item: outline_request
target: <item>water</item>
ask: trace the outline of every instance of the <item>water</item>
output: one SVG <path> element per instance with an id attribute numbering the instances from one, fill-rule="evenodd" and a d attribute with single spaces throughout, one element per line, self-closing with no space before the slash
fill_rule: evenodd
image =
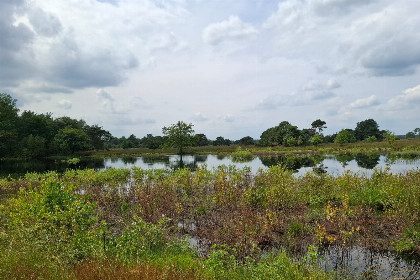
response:
<path id="1" fill-rule="evenodd" d="M 169 155 L 145 157 L 133 157 L 102 159 L 92 159 L 82 158 L 79 163 L 74 164 L 61 160 L 35 160 L 31 161 L 23 160 L 18 160 L 8 161 L 0 160 L 0 177 L 5 177 L 10 176 L 15 177 L 20 176 L 28 172 L 41 172 L 52 171 L 63 172 L 67 169 L 72 169 L 76 168 L 80 169 L 91 168 L 98 170 L 113 168 L 127 168 L 138 167 L 144 169 L 168 169 L 189 168 L 193 170 L 200 166 L 205 166 L 209 169 L 216 168 L 221 165 L 234 165 L 238 168 L 249 167 L 254 174 L 260 169 L 266 169 L 273 165 L 282 164 L 288 169 L 295 171 L 297 176 L 302 175 L 316 167 L 320 167 L 331 175 L 338 176 L 348 170 L 361 175 L 371 176 L 374 168 L 382 168 L 389 167 L 391 173 L 404 173 L 410 170 L 420 168 L 420 155 L 410 159 L 396 158 L 378 154 L 357 154 L 355 155 L 345 154 L 335 156 L 331 155 L 291 156 L 260 156 L 246 162 L 234 162 L 230 156 L 218 155 L 184 155 L 182 158 L 177 155 Z"/>

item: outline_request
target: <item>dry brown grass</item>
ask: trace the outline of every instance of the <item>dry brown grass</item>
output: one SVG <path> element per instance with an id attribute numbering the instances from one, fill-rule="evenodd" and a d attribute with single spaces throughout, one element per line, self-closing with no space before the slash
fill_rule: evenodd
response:
<path id="1" fill-rule="evenodd" d="M 163 280 L 165 279 L 178 280 L 200 279 L 197 272 L 193 270 L 179 270 L 173 267 L 169 266 L 162 267 L 154 264 L 139 264 L 127 265 L 115 262 L 116 261 L 87 261 L 76 266 L 74 271 L 75 279 L 80 280 L 136 280 L 140 279 L 145 280 Z"/>

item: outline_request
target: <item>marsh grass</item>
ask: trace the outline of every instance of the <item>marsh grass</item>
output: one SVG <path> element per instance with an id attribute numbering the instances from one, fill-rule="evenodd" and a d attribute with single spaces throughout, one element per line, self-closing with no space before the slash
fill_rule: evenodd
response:
<path id="1" fill-rule="evenodd" d="M 331 276 L 308 264 L 298 260 L 292 261 L 288 254 L 305 255 L 308 247 L 313 244 L 322 247 L 361 244 L 369 248 L 395 251 L 405 254 L 418 254 L 420 246 L 419 222 L 420 196 L 420 170 L 413 170 L 403 174 L 391 174 L 388 169 L 378 169 L 369 177 L 348 172 L 336 177 L 323 173 L 310 172 L 300 177 L 295 176 L 283 166 L 275 166 L 252 174 L 248 168 L 239 169 L 233 166 L 222 166 L 211 170 L 200 168 L 193 172 L 187 169 L 176 170 L 110 169 L 102 171 L 86 170 L 70 170 L 62 174 L 51 172 L 41 174 L 29 173 L 18 180 L 0 180 L 1 191 L 9 197 L 0 204 L 0 244 L 2 252 L 0 267 L 0 278 L 9 279 L 133 279 L 137 278 L 152 279 L 327 279 Z M 202 257 L 178 237 L 190 235 L 200 241 Z M 278 247 L 285 248 L 276 253 L 262 254 Z M 116 278 L 117 271 L 121 278 Z"/>

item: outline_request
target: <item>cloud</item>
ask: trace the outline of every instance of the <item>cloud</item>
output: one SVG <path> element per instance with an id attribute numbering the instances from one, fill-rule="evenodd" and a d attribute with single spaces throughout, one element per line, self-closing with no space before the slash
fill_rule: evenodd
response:
<path id="1" fill-rule="evenodd" d="M 420 85 L 415 86 L 415 87 L 404 90 L 403 93 L 396 96 L 392 98 L 387 102 L 386 107 L 387 109 L 392 110 L 412 109 L 420 106 Z"/>
<path id="2" fill-rule="evenodd" d="M 225 114 L 225 115 L 221 117 L 223 121 L 228 122 L 230 123 L 235 121 L 235 117 L 231 114 Z"/>
<path id="3" fill-rule="evenodd" d="M 199 122 L 203 122 L 208 120 L 208 118 L 200 112 L 198 112 L 194 114 L 192 118 L 195 121 Z"/>
<path id="4" fill-rule="evenodd" d="M 369 107 L 379 105 L 380 103 L 376 96 L 377 95 L 372 95 L 366 98 L 357 99 L 357 100 L 349 104 L 350 108 L 356 109 Z"/>
<path id="5" fill-rule="evenodd" d="M 60 107 L 64 109 L 68 110 L 72 108 L 72 102 L 67 100 L 63 100 L 65 99 L 59 101 L 58 100 L 57 105 Z"/>
<path id="6" fill-rule="evenodd" d="M 22 83 L 37 81 L 55 87 L 66 87 L 70 89 L 79 89 L 91 87 L 104 87 L 121 85 L 132 71 L 150 59 L 152 51 L 162 54 L 186 49 L 187 44 L 179 39 L 171 29 L 172 24 L 180 22 L 185 13 L 184 4 L 174 2 L 162 4 L 152 0 L 132 1 L 89 1 L 74 3 L 70 1 L 51 4 L 44 1 L 0 1 L 0 86 L 10 86 L 19 87 Z"/>
<path id="7" fill-rule="evenodd" d="M 62 26 L 61 23 L 57 17 L 42 10 L 38 8 L 34 8 L 36 9 L 29 11 L 28 16 L 29 20 L 35 31 L 37 33 L 43 36 L 50 37 L 56 36 L 62 30 Z"/>
<path id="8" fill-rule="evenodd" d="M 420 18 L 416 15 L 420 7 L 420 2 L 414 1 L 402 1 L 408 5 L 397 2 L 382 0 L 314 0 L 310 1 L 288 0 L 279 3 L 277 11 L 270 16 L 264 24 L 264 28 L 272 35 L 269 39 L 273 48 L 270 55 L 299 59 L 312 60 L 315 64 L 322 63 L 318 67 L 320 71 L 328 71 L 338 73 L 353 73 L 380 76 L 397 76 L 410 75 L 416 72 L 420 63 L 420 53 L 418 46 L 420 42 Z"/>
<path id="9" fill-rule="evenodd" d="M 258 31 L 250 24 L 244 23 L 239 17 L 235 16 L 230 16 L 227 20 L 216 23 L 211 24 L 206 27 L 202 34 L 203 41 L 211 45 L 216 45 L 220 44 L 225 41 L 235 41 L 248 39 L 253 37 L 257 35 Z"/>

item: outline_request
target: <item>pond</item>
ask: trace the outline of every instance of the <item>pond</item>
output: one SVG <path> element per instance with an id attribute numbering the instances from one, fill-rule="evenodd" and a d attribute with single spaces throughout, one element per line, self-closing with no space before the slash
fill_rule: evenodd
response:
<path id="1" fill-rule="evenodd" d="M 340 175 L 347 170 L 363 175 L 370 176 L 373 172 L 373 168 L 389 168 L 391 173 L 404 173 L 409 170 L 413 169 L 420 168 L 420 154 L 410 156 L 403 158 L 395 155 L 379 154 L 343 154 L 339 155 L 307 155 L 289 156 L 281 155 L 259 156 L 255 157 L 251 160 L 243 162 L 234 161 L 230 156 L 224 155 L 184 155 L 182 158 L 177 155 L 168 155 L 99 159 L 83 158 L 75 163 L 70 161 L 45 159 L 43 160 L 14 160 L 0 160 L 0 177 L 5 177 L 10 176 L 15 177 L 20 176 L 28 172 L 41 172 L 52 171 L 63 172 L 67 169 L 82 169 L 91 168 L 97 170 L 112 168 L 125 168 L 138 167 L 144 169 L 166 169 L 171 170 L 181 168 L 189 168 L 193 170 L 200 166 L 210 169 L 216 168 L 221 165 L 234 165 L 238 168 L 250 167 L 251 172 L 255 173 L 260 169 L 266 169 L 273 165 L 283 164 L 286 168 L 295 172 L 297 176 L 302 175 L 309 171 L 316 169 L 336 176 Z"/>

